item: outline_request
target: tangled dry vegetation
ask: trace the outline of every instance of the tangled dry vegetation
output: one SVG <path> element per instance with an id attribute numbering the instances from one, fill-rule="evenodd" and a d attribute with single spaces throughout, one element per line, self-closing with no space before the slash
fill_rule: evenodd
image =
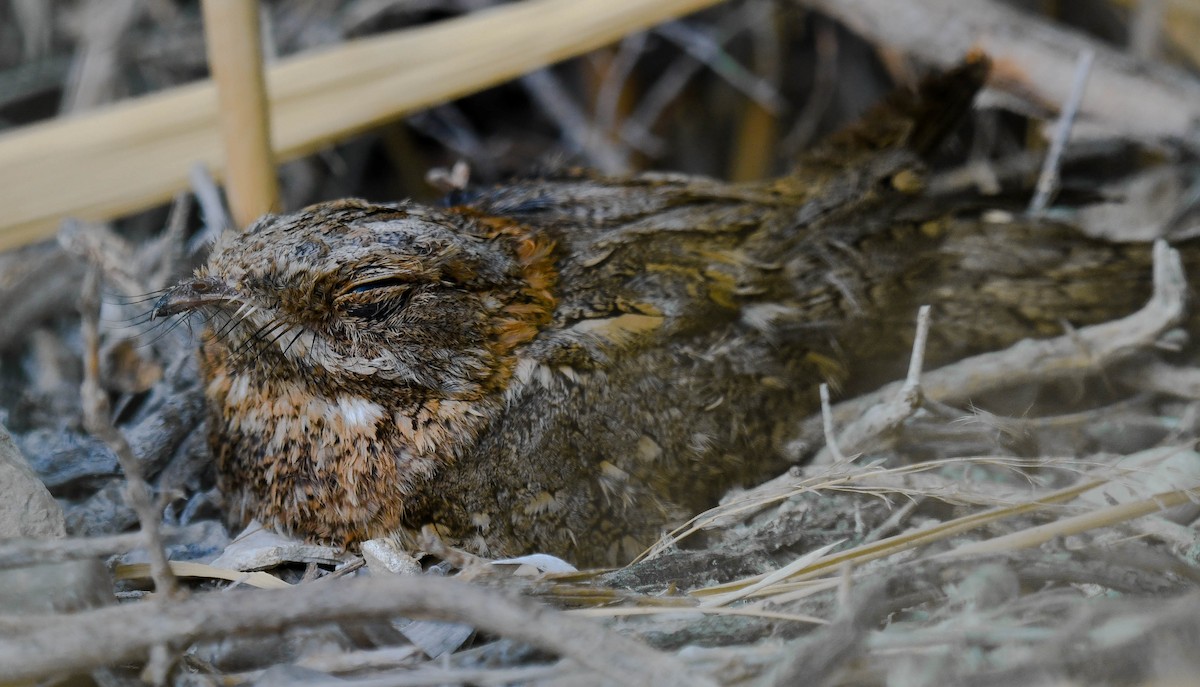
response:
<path id="1" fill-rule="evenodd" d="M 572 571 L 551 559 L 485 562 L 430 543 L 420 559 L 366 546 L 362 557 L 255 533 L 225 531 L 204 440 L 191 330 L 145 327 L 145 299 L 200 262 L 208 241 L 227 221 L 215 184 L 201 167 L 170 208 L 96 210 L 71 189 L 62 206 L 90 221 L 66 221 L 57 240 L 0 254 L 0 418 L 14 439 L 0 442 L 1 527 L 0 562 L 0 684 L 139 684 L 217 685 L 632 684 L 1186 684 L 1200 671 L 1200 542 L 1196 537 L 1200 387 L 1185 261 L 1168 246 L 1196 235 L 1199 6 L 1194 0 L 1053 3 L 944 0 L 740 0 L 627 36 L 614 45 L 338 140 L 281 167 L 284 206 L 343 196 L 432 198 L 469 172 L 472 182 L 490 183 L 538 166 L 575 162 L 615 174 L 653 168 L 747 180 L 780 173 L 796 154 L 899 83 L 979 48 L 996 60 L 997 72 L 966 128 L 943 153 L 926 193 L 996 219 L 1027 211 L 1056 131 L 1072 134 L 1049 168 L 1045 213 L 1111 241 L 1168 239 L 1155 247 L 1154 296 L 1131 315 L 928 371 L 918 342 L 907 381 L 831 405 L 824 417 L 796 418 L 803 464 L 765 485 L 730 495 L 620 571 Z M 20 155 L 69 156 L 86 145 L 20 152 L 24 125 L 201 78 L 206 68 L 197 6 L 177 0 L 85 0 L 73 4 L 14 1 L 0 8 L 0 179 L 36 175 Z M 269 54 L 284 56 L 479 11 L 489 0 L 302 2 L 264 2 Z M 0 216 L 10 246 L 42 231 Z M 1064 114 L 1082 83 L 1088 84 L 1075 117 Z"/>

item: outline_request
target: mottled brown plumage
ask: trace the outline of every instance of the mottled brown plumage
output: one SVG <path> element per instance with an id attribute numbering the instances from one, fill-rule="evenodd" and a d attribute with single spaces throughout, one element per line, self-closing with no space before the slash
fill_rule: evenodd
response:
<path id="1" fill-rule="evenodd" d="M 955 222 L 927 208 L 920 198 L 922 159 L 966 109 L 987 68 L 980 60 L 926 86 L 919 96 L 902 95 L 809 156 L 787 177 L 765 184 L 729 184 L 699 178 L 657 175 L 612 179 L 581 175 L 537 179 L 464 195 L 448 209 L 342 201 L 261 219 L 244 234 L 223 236 L 206 266 L 162 298 L 157 315 L 199 309 L 214 314 L 200 353 L 210 409 L 209 430 L 221 483 L 234 515 L 319 540 L 344 544 L 433 525 L 452 542 L 488 556 L 547 551 L 584 565 L 626 562 L 672 525 L 712 503 L 731 486 L 752 484 L 786 467 L 797 422 L 814 409 L 818 382 L 875 379 L 905 355 L 916 305 L 929 301 L 942 308 L 930 357 L 944 359 L 1030 335 L 1060 332 L 1061 320 L 1092 321 L 1132 310 L 1144 296 L 1146 249 L 1093 243 L 1067 229 L 1041 224 L 1033 241 L 1026 226 Z"/>

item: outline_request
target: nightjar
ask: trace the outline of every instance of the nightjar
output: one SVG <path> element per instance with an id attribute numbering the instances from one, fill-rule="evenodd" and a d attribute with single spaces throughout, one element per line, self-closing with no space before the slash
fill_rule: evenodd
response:
<path id="1" fill-rule="evenodd" d="M 943 360 L 1031 335 L 1059 333 L 1062 321 L 1091 322 L 1135 309 L 1147 293 L 1146 274 L 1148 248 L 1092 243 L 1065 227 L 994 226 L 949 218 L 921 196 L 924 161 L 966 111 L 987 73 L 986 60 L 977 60 L 897 95 L 799 161 L 793 174 L 768 182 L 743 185 L 662 173 L 612 179 L 576 172 L 464 192 L 445 207 L 340 200 L 257 221 L 246 232 L 223 235 L 205 266 L 161 297 L 155 316 L 202 310 L 211 317 L 199 352 L 209 408 L 208 429 L 221 487 L 235 521 L 251 519 L 310 539 L 344 545 L 432 525 L 447 541 L 484 555 L 554 553 L 582 566 L 622 564 L 735 485 L 752 485 L 786 468 L 797 423 L 817 406 L 817 383 L 879 379 L 905 358 L 917 305 L 930 301 L 940 311 L 930 357 Z"/>

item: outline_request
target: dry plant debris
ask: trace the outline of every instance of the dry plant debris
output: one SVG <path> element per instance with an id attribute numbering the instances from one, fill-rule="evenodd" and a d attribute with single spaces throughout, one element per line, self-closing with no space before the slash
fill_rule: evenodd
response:
<path id="1" fill-rule="evenodd" d="M 142 320 L 155 293 L 201 258 L 208 239 L 229 223 L 209 177 L 190 175 L 200 212 L 185 203 L 106 226 L 74 225 L 49 243 L 0 256 L 0 420 L 62 508 L 68 536 L 0 540 L 0 587 L 69 597 L 70 605 L 20 613 L 0 605 L 0 685 L 78 675 L 81 684 L 591 684 L 1185 684 L 1200 670 L 1200 541 L 1194 528 L 1200 483 L 1200 381 L 1186 278 L 1200 260 L 1167 247 L 1196 234 L 1197 176 L 1192 130 L 1200 104 L 1192 23 L 1162 19 L 1200 16 L 1195 1 L 1070 3 L 1056 18 L 988 0 L 803 2 L 744 0 L 627 37 L 618 44 L 487 92 L 433 107 L 284 166 L 281 177 L 286 207 L 341 195 L 428 196 L 494 181 L 532 162 L 565 158 L 617 172 L 650 167 L 745 179 L 783 170 L 795 153 L 881 95 L 888 85 L 981 46 L 1001 62 L 1001 78 L 935 172 L 929 201 L 989 222 L 1011 221 L 1030 203 L 1044 150 L 1036 132 L 1054 133 L 1082 50 L 1095 51 L 1076 120 L 1061 129 L 1062 157 L 1049 168 L 1061 181 L 1044 214 L 1114 240 L 1165 238 L 1154 247 L 1154 294 L 1141 310 L 1127 317 L 935 368 L 916 346 L 908 379 L 879 389 L 846 389 L 824 417 L 798 418 L 793 442 L 800 465 L 773 481 L 727 497 L 625 569 L 543 573 L 531 564 L 494 565 L 449 551 L 397 563 L 427 574 L 395 576 L 377 561 L 274 546 L 264 570 L 230 570 L 213 564 L 239 534 L 225 531 L 209 465 L 189 326 L 152 329 Z M 156 0 L 143 3 L 84 2 L 70 13 L 48 3 L 14 1 L 0 10 L 0 119 L 14 125 L 189 81 L 204 71 L 197 4 Z M 263 3 L 269 55 L 277 56 L 466 13 L 493 2 L 385 2 Z M 424 184 L 428 169 L 453 167 L 435 191 Z M 829 459 L 812 462 L 830 438 Z M 94 573 L 104 559 L 114 577 Z"/>

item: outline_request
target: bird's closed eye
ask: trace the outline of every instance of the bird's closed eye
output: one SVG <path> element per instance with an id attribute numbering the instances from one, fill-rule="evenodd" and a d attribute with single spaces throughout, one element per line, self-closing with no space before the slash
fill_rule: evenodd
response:
<path id="1" fill-rule="evenodd" d="M 382 320 L 408 306 L 415 291 L 413 282 L 393 277 L 386 277 L 353 284 L 343 291 L 342 297 L 350 297 L 344 306 L 346 314 L 352 317 L 371 320 Z"/>
<path id="2" fill-rule="evenodd" d="M 355 284 L 346 289 L 343 293 L 365 293 L 373 290 L 401 286 L 411 286 L 411 282 L 393 277 L 386 277 Z"/>

